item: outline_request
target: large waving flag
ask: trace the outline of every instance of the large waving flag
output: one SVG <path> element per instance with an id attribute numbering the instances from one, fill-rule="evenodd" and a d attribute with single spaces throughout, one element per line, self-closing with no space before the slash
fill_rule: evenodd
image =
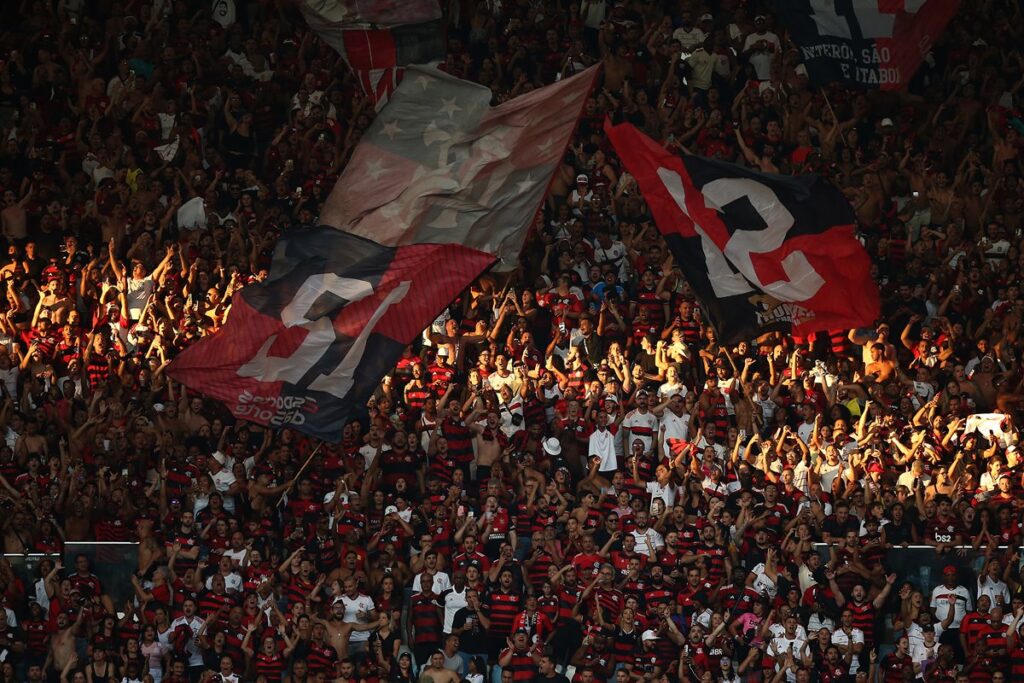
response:
<path id="1" fill-rule="evenodd" d="M 365 134 L 328 201 L 322 219 L 332 225 L 288 234 L 277 245 L 268 279 L 236 293 L 225 328 L 178 355 L 167 371 L 186 386 L 226 403 L 236 417 L 275 427 L 292 427 L 319 438 L 340 441 L 344 425 L 365 403 L 402 352 L 456 296 L 501 257 L 513 264 L 593 83 L 593 70 L 491 109 L 488 90 L 430 70 L 419 70 L 398 87 L 393 101 Z M 444 100 L 416 106 L 425 97 Z"/>
<path id="2" fill-rule="evenodd" d="M 833 81 L 843 81 L 874 89 L 899 90 L 907 85 L 947 24 L 957 12 L 960 0 L 780 0 L 778 7 L 779 17 L 800 49 L 811 83 L 817 85 Z"/>
<path id="3" fill-rule="evenodd" d="M 816 175 L 790 177 L 761 173 L 737 165 L 690 156 L 675 156 L 629 124 L 605 127 L 617 153 L 637 182 L 676 260 L 707 312 L 721 340 L 732 343 L 773 331 L 801 334 L 827 329 L 871 326 L 879 314 L 879 292 L 870 275 L 870 259 L 854 233 L 855 213 L 840 191 Z"/>
<path id="4" fill-rule="evenodd" d="M 247 287 L 234 297 L 228 322 L 222 330 L 182 352 L 169 367 L 171 377 L 229 405 L 234 416 L 274 427 L 292 427 L 314 436 L 337 442 L 360 400 L 363 405 L 409 343 L 473 280 L 495 261 L 492 255 L 455 245 L 419 245 L 388 247 L 326 227 L 284 235 L 277 247 L 267 281 Z"/>
<path id="5" fill-rule="evenodd" d="M 405 66 L 412 64 L 425 64 L 442 59 L 445 53 L 444 26 L 438 0 L 297 0 L 304 17 L 312 29 L 343 57 L 358 79 L 364 92 L 379 109 L 386 103 L 401 79 Z"/>
<path id="6" fill-rule="evenodd" d="M 430 68 L 410 67 L 402 85 L 365 134 L 323 208 L 321 222 L 390 246 L 427 242 L 460 244 L 498 256 L 500 269 L 514 269 L 526 235 L 569 140 L 597 72 L 597 67 L 490 108 L 491 90 Z"/>

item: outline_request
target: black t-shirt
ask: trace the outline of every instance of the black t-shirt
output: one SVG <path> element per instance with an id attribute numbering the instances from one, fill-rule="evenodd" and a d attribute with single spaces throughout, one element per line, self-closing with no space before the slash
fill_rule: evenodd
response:
<path id="1" fill-rule="evenodd" d="M 826 518 L 822 526 L 822 531 L 830 534 L 832 539 L 843 539 L 848 531 L 859 531 L 860 527 L 860 521 L 850 513 L 844 522 L 840 523 L 834 514 Z"/>
<path id="2" fill-rule="evenodd" d="M 569 679 L 565 676 L 556 672 L 553 676 L 549 677 L 540 676 L 539 674 L 533 678 L 535 682 L 544 683 L 569 683 Z"/>
<path id="3" fill-rule="evenodd" d="M 488 649 L 488 640 L 487 633 L 472 609 L 466 608 L 461 608 L 454 614 L 452 625 L 453 630 L 458 630 L 465 626 L 472 619 L 472 627 L 459 635 L 460 650 L 472 654 L 486 653 Z"/>
<path id="4" fill-rule="evenodd" d="M 895 545 L 913 542 L 912 527 L 911 522 L 905 514 L 899 525 L 891 521 L 883 527 L 886 538 L 886 542 Z"/>

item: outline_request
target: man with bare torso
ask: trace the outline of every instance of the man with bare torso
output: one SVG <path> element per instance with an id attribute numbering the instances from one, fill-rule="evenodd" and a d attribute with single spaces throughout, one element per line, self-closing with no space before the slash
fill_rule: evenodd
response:
<path id="1" fill-rule="evenodd" d="M 73 660 L 77 660 L 75 645 L 76 636 L 84 617 L 84 608 L 79 610 L 78 618 L 72 622 L 66 612 L 60 612 L 57 616 L 57 632 L 52 636 L 50 645 L 53 664 L 56 670 L 61 671 Z"/>
<path id="2" fill-rule="evenodd" d="M 419 683 L 458 683 L 460 679 L 456 672 L 443 667 L 445 656 L 442 650 L 437 650 L 430 656 L 429 663 L 420 669 Z"/>

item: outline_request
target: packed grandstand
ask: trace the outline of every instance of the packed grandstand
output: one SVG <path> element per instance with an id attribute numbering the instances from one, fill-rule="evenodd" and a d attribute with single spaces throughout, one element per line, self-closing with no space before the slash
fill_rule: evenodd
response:
<path id="1" fill-rule="evenodd" d="M 0 565 L 0 683 L 360 682 L 951 682 L 1024 681 L 1023 464 L 1018 442 L 1024 391 L 1022 8 L 1016 1 L 925 0 L 885 24 L 885 1 L 499 0 L 391 3 L 399 13 L 427 7 L 426 23 L 356 20 L 383 2 L 20 0 L 0 6 L 0 220 L 7 257 L 0 269 L 0 483 L 4 552 Z M 882 36 L 864 54 L 847 48 L 883 23 L 893 37 L 929 22 L 929 42 L 916 57 Z M 359 39 L 381 60 L 383 34 L 392 62 L 361 69 Z M 440 52 L 435 67 L 412 66 L 412 42 Z M 333 2 L 351 14 L 311 15 Z"/>

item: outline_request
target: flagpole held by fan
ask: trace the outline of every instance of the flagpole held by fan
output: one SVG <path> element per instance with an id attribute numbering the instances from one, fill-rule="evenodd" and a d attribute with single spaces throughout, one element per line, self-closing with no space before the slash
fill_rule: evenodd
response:
<path id="1" fill-rule="evenodd" d="M 323 443 L 322 441 L 321 443 L 317 445 L 291 480 L 291 482 L 281 494 L 275 506 L 275 507 L 279 507 L 292 488 L 298 481 L 305 470 L 322 447 Z"/>

